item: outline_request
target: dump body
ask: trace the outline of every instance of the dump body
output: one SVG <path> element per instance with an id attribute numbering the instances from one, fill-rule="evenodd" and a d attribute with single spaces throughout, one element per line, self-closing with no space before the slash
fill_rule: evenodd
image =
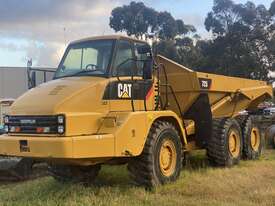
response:
<path id="1" fill-rule="evenodd" d="M 188 111 L 201 94 L 207 94 L 209 99 L 209 103 L 211 107 L 212 117 L 216 118 L 234 116 L 244 109 L 252 110 L 257 108 L 258 104 L 267 99 L 272 97 L 272 87 L 263 81 L 252 80 L 248 79 L 224 76 L 193 71 L 166 58 L 158 55 L 158 62 L 164 65 L 167 75 L 168 83 L 173 89 L 183 115 Z M 179 115 L 179 110 L 171 91 L 168 91 L 168 98 L 169 104 L 167 109 L 174 111 Z M 161 72 L 161 82 L 165 84 L 165 76 L 163 70 Z M 162 95 L 165 96 L 165 88 L 162 86 Z"/>

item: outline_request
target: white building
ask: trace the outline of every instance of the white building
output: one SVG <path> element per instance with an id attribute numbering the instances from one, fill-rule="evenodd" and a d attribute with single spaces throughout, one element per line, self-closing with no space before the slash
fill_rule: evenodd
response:
<path id="1" fill-rule="evenodd" d="M 28 83 L 27 68 L 25 67 L 0 67 L 0 99 L 5 98 L 16 98 L 18 97 L 28 90 Z M 36 77 L 36 83 L 37 85 L 43 82 L 44 80 L 44 76 L 43 72 L 39 72 L 37 71 L 35 75 Z M 46 81 L 48 81 L 52 79 L 53 75 L 53 73 L 47 73 L 46 76 Z M 52 68 L 34 68 L 37 69 L 43 69 L 50 70 L 54 71 L 56 69 Z"/>

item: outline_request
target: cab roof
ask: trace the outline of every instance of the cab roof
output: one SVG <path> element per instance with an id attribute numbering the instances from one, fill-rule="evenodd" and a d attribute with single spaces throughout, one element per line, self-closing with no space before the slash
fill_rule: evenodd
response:
<path id="1" fill-rule="evenodd" d="M 102 40 L 100 39 L 105 40 L 125 40 L 138 42 L 143 43 L 148 43 L 145 41 L 139 40 L 135 38 L 130 37 L 122 35 L 105 35 L 101 36 L 97 36 L 85 38 L 77 40 L 71 42 L 70 44 L 80 43 L 93 40 Z"/>

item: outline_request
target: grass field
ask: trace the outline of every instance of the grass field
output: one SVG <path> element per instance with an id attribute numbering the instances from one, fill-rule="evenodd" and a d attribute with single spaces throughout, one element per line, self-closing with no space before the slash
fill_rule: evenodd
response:
<path id="1" fill-rule="evenodd" d="M 0 206 L 15 205 L 21 206 L 28 205 L 34 206 L 39 205 L 64 205 L 68 206 L 79 205 L 129 205 L 133 206 L 138 205 L 206 205 L 213 206 L 228 205 L 239 205 L 243 206 L 254 205 L 275 205 L 275 151 L 267 150 L 260 160 L 254 161 L 242 161 L 240 165 L 229 169 L 215 168 L 208 167 L 202 154 L 192 155 L 189 166 L 182 170 L 181 175 L 178 181 L 174 183 L 156 188 L 154 191 L 146 191 L 145 189 L 131 185 L 127 173 L 126 166 L 114 167 L 103 167 L 103 168 L 94 186 L 90 187 L 84 187 L 80 185 L 68 184 L 61 184 L 55 181 L 50 177 L 45 177 L 35 180 L 18 183 L 2 184 L 0 187 Z"/>

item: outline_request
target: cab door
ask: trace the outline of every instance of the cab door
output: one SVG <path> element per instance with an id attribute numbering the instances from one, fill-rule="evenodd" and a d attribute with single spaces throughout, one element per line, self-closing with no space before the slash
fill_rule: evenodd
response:
<path id="1" fill-rule="evenodd" d="M 133 42 L 126 40 L 119 40 L 117 43 L 116 52 L 111 73 L 112 73 L 112 78 L 111 76 L 110 82 L 108 86 L 109 95 L 108 99 L 110 100 L 110 111 L 137 111 L 141 110 L 141 101 L 136 98 L 135 91 L 135 86 L 134 81 L 143 78 L 136 75 L 136 64 L 133 47 Z"/>
<path id="2" fill-rule="evenodd" d="M 153 82 L 151 76 L 145 75 L 144 68 L 147 67 L 148 71 L 152 69 L 150 65 L 148 67 L 148 63 L 138 52 L 138 48 L 141 43 L 137 43 L 127 40 L 119 40 L 117 46 L 116 52 L 111 73 L 112 73 L 112 77 L 110 78 L 110 82 L 107 89 L 108 93 L 104 95 L 106 99 L 110 100 L 110 111 L 137 111 L 152 110 L 153 106 L 151 105 L 153 101 L 149 101 L 149 105 L 147 102 L 148 96 L 153 96 L 151 95 L 153 88 Z"/>

